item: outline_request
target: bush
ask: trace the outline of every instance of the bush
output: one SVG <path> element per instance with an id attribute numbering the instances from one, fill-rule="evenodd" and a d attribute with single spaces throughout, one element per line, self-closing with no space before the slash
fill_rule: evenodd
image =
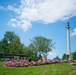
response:
<path id="1" fill-rule="evenodd" d="M 73 61 L 65 60 L 50 60 L 46 59 L 48 60 L 40 60 L 36 61 L 30 60 L 32 61 L 24 60 L 10 60 L 5 63 L 5 66 L 8 67 L 24 67 L 31 66 L 40 65 L 51 64 L 56 63 L 60 63 L 67 62 L 65 63 L 71 62 Z M 76 62 L 76 60 L 74 61 L 72 62 Z"/>

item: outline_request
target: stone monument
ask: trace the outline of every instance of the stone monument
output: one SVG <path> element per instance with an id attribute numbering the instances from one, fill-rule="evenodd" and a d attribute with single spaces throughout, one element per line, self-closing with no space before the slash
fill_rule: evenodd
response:
<path id="1" fill-rule="evenodd" d="M 66 54 L 67 58 L 66 56 L 67 60 L 72 60 L 71 54 L 70 43 L 70 26 L 68 21 L 66 28 L 67 28 L 67 53 Z"/>

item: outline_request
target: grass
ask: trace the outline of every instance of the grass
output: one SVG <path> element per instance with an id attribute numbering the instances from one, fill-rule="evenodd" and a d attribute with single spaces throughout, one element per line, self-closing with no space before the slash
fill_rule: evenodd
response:
<path id="1" fill-rule="evenodd" d="M 60 63 L 56 64 L 44 65 L 36 66 L 22 67 L 9 67 L 11 68 L 4 67 L 4 62 L 0 62 L 0 75 L 76 75 L 76 66 L 71 65 L 67 63 Z"/>

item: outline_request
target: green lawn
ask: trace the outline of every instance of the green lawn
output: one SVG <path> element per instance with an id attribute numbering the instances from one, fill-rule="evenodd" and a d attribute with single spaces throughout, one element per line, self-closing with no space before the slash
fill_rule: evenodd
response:
<path id="1" fill-rule="evenodd" d="M 67 63 L 51 64 L 49 65 L 36 66 L 22 67 L 12 68 L 8 68 L 4 67 L 4 62 L 0 62 L 0 75 L 76 75 L 76 66 L 71 65 Z"/>

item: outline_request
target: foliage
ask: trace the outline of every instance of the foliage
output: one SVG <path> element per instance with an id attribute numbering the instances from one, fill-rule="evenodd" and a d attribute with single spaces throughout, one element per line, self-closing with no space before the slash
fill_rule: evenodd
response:
<path id="1" fill-rule="evenodd" d="M 62 57 L 62 60 L 65 60 L 66 58 L 66 54 L 64 53 Z"/>
<path id="2" fill-rule="evenodd" d="M 52 50 L 51 48 L 53 47 L 52 40 L 50 39 L 48 39 L 44 37 L 39 36 L 35 37 L 31 40 L 31 42 L 27 48 L 24 44 L 21 43 L 19 36 L 15 34 L 15 33 L 10 31 L 6 31 L 5 35 L 4 33 L 4 37 L 1 41 L 0 39 L 0 52 L 6 53 L 19 54 L 27 54 L 29 59 L 32 60 L 36 60 L 41 59 L 41 54 L 43 54 L 47 55 L 47 51 L 48 52 Z"/>
<path id="3" fill-rule="evenodd" d="M 54 60 L 48 60 L 50 59 L 44 60 L 29 60 L 31 61 L 25 60 L 20 59 L 22 60 L 15 60 L 13 59 L 8 61 L 5 63 L 6 68 L 7 67 L 23 67 L 30 66 L 41 65 L 50 64 L 61 63 L 65 62 L 68 63 L 72 61 L 65 60 L 67 61 L 61 60 L 56 60 L 58 59 Z M 76 64 L 76 61 L 74 61 L 75 62 Z"/>
<path id="4" fill-rule="evenodd" d="M 57 56 L 52 60 L 59 60 L 61 59 Z"/>
<path id="5" fill-rule="evenodd" d="M 34 37 L 31 41 L 31 45 L 30 43 L 29 48 L 33 53 L 36 57 L 40 56 L 40 54 L 44 54 L 43 53 L 47 55 L 47 51 L 48 52 L 52 50 L 51 47 L 53 47 L 52 40 L 50 39 L 44 38 L 46 37 L 36 36 L 38 37 Z"/>
<path id="6" fill-rule="evenodd" d="M 21 54 L 25 52 L 23 51 L 27 48 L 24 46 L 25 45 L 21 43 L 20 40 L 19 36 L 18 36 L 13 32 L 8 31 L 4 34 L 4 38 L 0 41 L 0 52 L 9 53 L 16 53 L 16 54 L 20 53 Z"/>
<path id="7" fill-rule="evenodd" d="M 76 51 L 74 52 L 73 53 L 73 59 L 76 60 Z"/>

